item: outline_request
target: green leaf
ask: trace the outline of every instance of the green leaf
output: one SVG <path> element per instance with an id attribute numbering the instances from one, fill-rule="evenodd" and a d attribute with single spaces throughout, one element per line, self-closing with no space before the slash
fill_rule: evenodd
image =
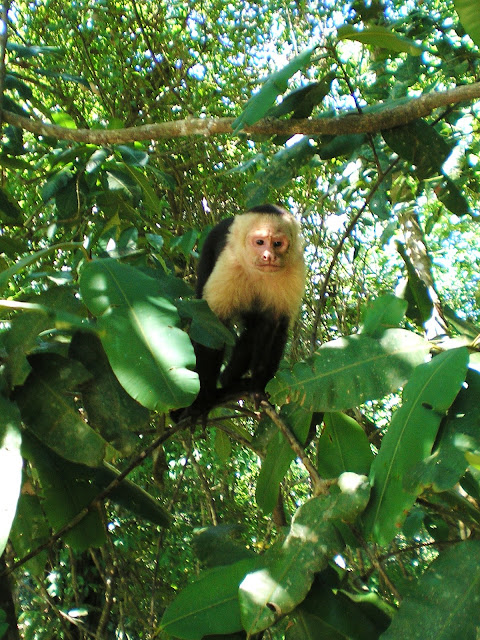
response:
<path id="1" fill-rule="evenodd" d="M 408 124 L 392 129 L 383 130 L 382 135 L 385 141 L 391 149 L 410 164 L 415 165 L 417 177 L 421 180 L 441 174 L 443 165 L 452 151 L 452 147 L 441 134 L 437 132 L 435 128 L 420 118 Z"/>
<path id="2" fill-rule="evenodd" d="M 135 203 L 139 200 L 140 192 L 136 181 L 132 179 L 130 172 L 127 172 L 127 166 L 125 170 L 111 169 L 105 172 L 107 189 L 113 192 L 117 192 Z"/>
<path id="3" fill-rule="evenodd" d="M 478 4 L 476 0 L 454 0 L 454 6 L 462 25 L 465 30 L 475 43 L 478 46 L 480 46 L 480 15 L 478 9 Z"/>
<path id="4" fill-rule="evenodd" d="M 296 56 L 293 60 L 280 70 L 272 74 L 265 80 L 261 89 L 249 100 L 242 113 L 232 124 L 233 131 L 236 133 L 247 125 L 251 125 L 265 116 L 267 112 L 274 103 L 277 96 L 283 93 L 287 88 L 289 79 L 299 70 L 305 70 L 316 47 L 313 47 Z"/>
<path id="5" fill-rule="evenodd" d="M 480 591 L 480 542 L 476 540 L 467 540 L 451 547 L 447 547 L 418 580 L 411 585 L 391 625 L 381 637 L 381 640 L 423 640 L 434 638 L 438 640 L 476 640 L 480 621 L 479 595 Z"/>
<path id="6" fill-rule="evenodd" d="M 247 185 L 246 190 L 248 196 L 247 201 L 247 208 L 249 208 L 265 202 L 266 196 L 272 188 L 281 188 L 297 176 L 303 166 L 310 161 L 311 157 L 316 153 L 316 149 L 311 143 L 309 137 L 305 136 L 294 144 L 281 150 L 274 155 L 269 164 L 265 169 L 259 171 L 254 177 L 254 182 Z"/>
<path id="7" fill-rule="evenodd" d="M 385 607 L 380 598 L 373 593 L 355 595 L 342 591 L 342 584 L 333 568 L 328 568 L 317 575 L 307 597 L 295 611 L 293 624 L 289 625 L 285 638 L 287 640 L 376 640 L 391 622 L 390 616 L 384 611 Z"/>
<path id="8" fill-rule="evenodd" d="M 256 501 L 262 512 L 269 515 L 274 509 L 278 499 L 280 484 L 288 470 L 295 454 L 283 435 L 278 430 L 267 447 L 266 455 L 263 461 L 257 483 L 256 492 Z M 310 412 L 293 403 L 282 407 L 280 416 L 298 439 L 301 444 L 305 443 L 308 434 L 312 416 Z"/>
<path id="9" fill-rule="evenodd" d="M 312 411 L 342 411 L 359 405 L 368 400 L 379 398 L 399 388 L 408 378 L 415 367 L 423 361 L 429 350 L 429 344 L 418 335 L 402 329 L 390 329 L 385 331 L 379 339 L 374 339 L 364 335 L 354 335 L 332 341 L 321 346 L 311 359 L 294 365 L 292 369 L 281 370 L 267 386 L 267 390 L 275 403 L 283 404 L 289 399 Z"/>
<path id="10" fill-rule="evenodd" d="M 398 327 L 404 318 L 407 307 L 406 301 L 393 295 L 389 294 L 369 301 L 365 309 L 361 330 L 362 334 L 375 338 L 380 337 L 386 329 Z"/>
<path id="11" fill-rule="evenodd" d="M 252 570 L 257 562 L 257 558 L 251 558 L 205 571 L 198 580 L 183 589 L 166 610 L 161 621 L 160 630 L 178 638 L 186 640 L 200 640 L 205 634 L 227 634 L 242 630 L 238 597 L 238 588 L 247 573 Z"/>
<path id="12" fill-rule="evenodd" d="M 33 433 L 44 443 L 65 459 L 97 467 L 105 457 L 106 443 L 82 418 L 78 411 L 72 391 L 76 390 L 90 375 L 79 362 L 52 353 L 31 355 L 29 360 L 32 367 L 32 371 L 23 386 L 17 389 L 15 396 L 21 411 L 22 419 Z"/>
<path id="13" fill-rule="evenodd" d="M 42 489 L 42 505 L 51 527 L 56 531 L 68 523 L 94 499 L 98 492 L 97 487 L 91 483 L 91 476 L 81 478 L 78 473 L 78 465 L 69 462 L 44 445 L 33 436 L 27 434 L 22 449 L 26 458 L 33 463 L 39 478 Z M 80 552 L 93 546 L 100 547 L 106 542 L 105 529 L 99 509 L 90 510 L 83 519 L 65 535 L 64 540 L 76 550 Z"/>
<path id="14" fill-rule="evenodd" d="M 58 55 L 62 53 L 62 49 L 58 47 L 48 46 L 26 46 L 10 42 L 7 42 L 7 49 L 8 51 L 16 53 L 19 58 L 24 58 L 35 57 L 41 55 Z"/>
<path id="15" fill-rule="evenodd" d="M 123 455 L 130 455 L 138 443 L 138 437 L 133 432 L 141 432 L 147 427 L 150 417 L 150 412 L 131 397 L 119 383 L 112 370 L 102 346 L 100 339 L 92 332 L 78 331 L 73 335 L 69 350 L 69 356 L 79 361 L 92 376 L 81 385 L 81 399 L 88 416 L 88 422 L 94 428 Z"/>
<path id="16" fill-rule="evenodd" d="M 313 82 L 292 91 L 286 95 L 280 104 L 270 109 L 266 115 L 269 117 L 279 118 L 292 112 L 292 118 L 299 119 L 306 118 L 310 116 L 315 106 L 321 103 L 330 90 L 331 84 L 336 77 L 335 73 L 332 72 L 327 74 L 318 82 Z"/>
<path id="17" fill-rule="evenodd" d="M 421 464 L 409 478 L 410 485 L 405 482 L 405 489 L 411 489 L 415 484 L 425 486 L 433 486 L 435 491 L 445 491 L 454 487 L 463 475 L 468 465 L 466 456 L 469 451 L 475 452 L 480 450 L 480 414 L 478 410 L 480 403 L 480 374 L 476 371 L 469 368 L 466 378 L 466 385 L 460 389 L 457 397 L 443 423 L 439 441 L 433 454 L 425 460 Z"/>
<path id="18" fill-rule="evenodd" d="M 14 548 L 17 557 L 23 557 L 31 551 L 47 541 L 50 536 L 51 531 L 46 518 L 38 494 L 30 495 L 27 493 L 21 493 L 18 503 L 16 515 L 12 527 L 10 538 Z M 44 576 L 45 566 L 48 559 L 48 555 L 46 549 L 33 557 L 24 566 L 27 571 L 36 578 L 40 579 Z"/>
<path id="19" fill-rule="evenodd" d="M 408 278 L 404 296 L 407 303 L 407 316 L 420 324 L 424 324 L 430 319 L 433 309 L 433 303 L 427 286 L 412 262 L 403 244 L 397 240 L 396 247 L 405 264 Z"/>
<path id="20" fill-rule="evenodd" d="M 12 197 L 3 189 L 0 189 L 0 219 L 4 225 L 18 225 L 22 224 L 22 212 L 17 203 L 13 201 Z"/>
<path id="21" fill-rule="evenodd" d="M 63 168 L 57 172 L 50 178 L 47 181 L 43 186 L 41 190 L 42 198 L 45 204 L 52 198 L 64 187 L 72 180 L 72 172 L 67 168 Z"/>
<path id="22" fill-rule="evenodd" d="M 134 167 L 143 167 L 147 164 L 149 159 L 149 155 L 142 149 L 140 149 L 126 145 L 116 145 L 115 149 L 120 152 L 123 161 L 126 165 Z"/>
<path id="23" fill-rule="evenodd" d="M 20 413 L 17 406 L 2 395 L 0 395 L 0 555 L 2 554 L 6 546 L 12 524 L 15 514 L 20 491 L 22 475 L 22 459 L 20 448 L 22 439 L 20 428 L 21 424 Z"/>
<path id="24" fill-rule="evenodd" d="M 235 338 L 231 330 L 224 325 L 212 311 L 205 300 L 199 300 L 193 299 L 177 301 L 176 305 L 182 317 L 191 319 L 190 337 L 194 341 L 214 349 L 222 349 L 226 344 L 233 346 L 235 342 Z"/>
<path id="25" fill-rule="evenodd" d="M 357 152 L 362 145 L 366 142 L 367 138 L 366 134 L 344 134 L 346 135 L 329 136 L 325 136 L 319 140 L 317 148 L 318 156 L 323 160 L 344 156 L 350 157 L 353 153 Z"/>
<path id="26" fill-rule="evenodd" d="M 147 408 L 160 411 L 189 406 L 199 391 L 198 375 L 192 370 L 195 364 L 193 348 L 187 334 L 178 328 L 180 320 L 176 308 L 161 294 L 159 283 L 135 268 L 120 263 L 113 259 L 91 261 L 81 272 L 80 289 L 83 299 L 92 313 L 98 317 L 99 335 L 111 366 L 120 383 L 135 400 Z"/>
<path id="27" fill-rule="evenodd" d="M 337 35 L 338 40 L 355 40 L 365 44 L 383 48 L 400 53 L 407 53 L 414 56 L 420 56 L 424 49 L 412 41 L 395 33 L 391 30 L 381 26 L 367 27 L 360 31 L 349 25 L 345 25 L 338 28 Z"/>
<path id="28" fill-rule="evenodd" d="M 195 536 L 193 539 L 195 553 L 199 560 L 205 567 L 210 568 L 221 565 L 230 565 L 242 560 L 255 557 L 254 552 L 238 542 L 232 539 L 232 535 L 241 531 L 242 527 L 238 525 L 225 524 L 216 526 L 204 527 L 195 531 Z"/>
<path id="29" fill-rule="evenodd" d="M 441 420 L 452 403 L 465 379 L 468 361 L 468 350 L 464 347 L 445 352 L 435 357 L 431 361 L 417 367 L 404 390 L 402 407 L 395 412 L 391 424 L 383 438 L 381 448 L 372 465 L 370 476 L 373 485 L 371 501 L 364 515 L 365 532 L 380 544 L 387 545 L 399 531 L 408 512 L 422 488 L 414 487 L 406 491 L 404 483 L 415 466 L 430 455 Z"/>
<path id="30" fill-rule="evenodd" d="M 101 148 L 94 151 L 86 164 L 85 168 L 86 174 L 96 174 L 100 169 L 105 161 L 109 156 L 111 152 L 108 149 Z"/>
<path id="31" fill-rule="evenodd" d="M 373 456 L 367 436 L 359 424 L 352 418 L 342 413 L 326 413 L 324 417 L 325 427 L 321 435 L 317 448 L 317 467 L 320 474 L 324 478 L 335 478 L 347 471 L 367 475 L 370 469 Z"/>
<path id="32" fill-rule="evenodd" d="M 293 610 L 306 596 L 310 588 L 315 573 L 325 568 L 334 555 L 343 548 L 343 542 L 335 526 L 336 522 L 353 522 L 366 506 L 369 494 L 369 486 L 365 477 L 347 473 L 340 476 L 338 487 L 332 488 L 329 495 L 312 498 L 299 508 L 292 521 L 289 533 L 281 545 L 274 545 L 262 556 L 258 567 L 246 576 L 240 585 L 239 596 L 243 626 L 249 636 L 270 627 L 279 617 Z"/>
<path id="33" fill-rule="evenodd" d="M 164 217 L 164 212 L 161 206 L 161 202 L 156 192 L 153 188 L 151 183 L 145 173 L 136 167 L 133 167 L 126 164 L 125 169 L 141 189 L 143 193 L 143 202 L 150 212 L 160 219 Z M 152 234 L 146 234 L 147 236 L 152 236 Z"/>
<path id="34" fill-rule="evenodd" d="M 108 498 L 113 502 L 123 507 L 138 517 L 140 521 L 146 520 L 160 526 L 165 527 L 170 525 L 171 519 L 169 515 L 157 499 L 155 498 L 146 491 L 128 479 L 124 479 L 118 486 L 109 493 Z M 114 480 L 118 477 L 119 471 L 105 462 L 100 468 L 91 469 L 82 465 L 76 465 L 77 470 L 76 473 L 77 477 L 82 478 L 93 483 L 96 489 L 96 493 L 100 493 Z"/>

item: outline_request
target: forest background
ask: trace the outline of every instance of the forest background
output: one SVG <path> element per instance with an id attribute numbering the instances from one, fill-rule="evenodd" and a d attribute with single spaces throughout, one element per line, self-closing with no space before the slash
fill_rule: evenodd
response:
<path id="1" fill-rule="evenodd" d="M 480 18 L 477 0 L 396 0 L 225 2 L 81 0 L 3 3 L 0 42 L 1 145 L 0 238 L 0 638 L 232 638 L 393 640 L 478 638 L 480 626 L 480 391 L 479 318 Z M 190 405 L 199 389 L 190 337 L 216 348 L 233 337 L 193 295 L 196 261 L 207 231 L 220 220 L 267 201 L 289 208 L 302 224 L 308 273 L 305 298 L 280 369 L 267 388 L 271 404 L 254 405 L 250 398 L 215 409 L 205 424 L 171 423 L 169 410 Z"/>

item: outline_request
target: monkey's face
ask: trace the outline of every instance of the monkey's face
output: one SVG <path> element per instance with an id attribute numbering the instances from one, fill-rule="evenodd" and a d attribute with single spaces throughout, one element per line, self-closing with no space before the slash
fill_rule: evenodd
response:
<path id="1" fill-rule="evenodd" d="M 290 244 L 289 237 L 283 230 L 272 224 L 264 224 L 254 228 L 247 234 L 246 241 L 246 246 L 250 264 L 256 269 L 265 273 L 274 273 L 282 269 L 285 265 L 285 260 Z"/>

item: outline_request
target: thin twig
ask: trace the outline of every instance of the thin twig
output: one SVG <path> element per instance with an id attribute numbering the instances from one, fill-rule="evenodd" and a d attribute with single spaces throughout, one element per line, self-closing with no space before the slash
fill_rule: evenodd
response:
<path id="1" fill-rule="evenodd" d="M 308 473 L 312 483 L 313 491 L 315 495 L 326 494 L 331 483 L 322 479 L 319 475 L 316 469 L 309 458 L 306 454 L 303 447 L 295 436 L 278 414 L 273 406 L 268 402 L 264 400 L 261 403 L 261 407 L 264 412 L 271 419 L 281 432 L 286 439 L 295 454 L 301 461 Z"/>

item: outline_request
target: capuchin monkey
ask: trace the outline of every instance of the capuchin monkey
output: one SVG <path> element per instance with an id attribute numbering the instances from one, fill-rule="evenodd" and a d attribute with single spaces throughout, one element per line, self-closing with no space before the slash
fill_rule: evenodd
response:
<path id="1" fill-rule="evenodd" d="M 264 393 L 265 384 L 275 375 L 285 348 L 289 327 L 298 313 L 305 287 L 305 269 L 300 225 L 290 213 L 274 205 L 267 204 L 250 209 L 245 213 L 222 221 L 214 227 L 205 240 L 198 265 L 196 296 L 207 301 L 211 309 L 223 323 L 230 327 L 235 322 L 241 329 L 228 362 L 220 375 L 225 349 L 217 350 L 195 343 L 196 369 L 200 379 L 200 393 L 187 413 L 199 415 L 206 412 L 226 397 L 249 392 Z M 216 384 L 219 379 L 222 387 L 219 391 Z"/>

